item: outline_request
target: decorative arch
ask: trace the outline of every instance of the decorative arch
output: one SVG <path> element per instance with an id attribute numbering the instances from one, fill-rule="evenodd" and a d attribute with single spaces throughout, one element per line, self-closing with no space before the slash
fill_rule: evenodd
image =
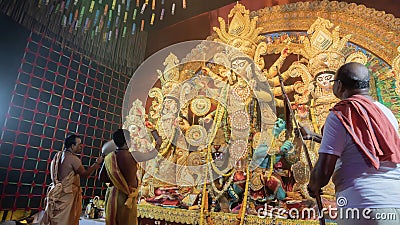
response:
<path id="1" fill-rule="evenodd" d="M 282 31 L 307 31 L 318 17 L 330 20 L 336 26 L 340 26 L 340 30 L 343 35 L 352 34 L 350 41 L 363 48 L 368 50 L 391 65 L 399 53 L 397 48 L 400 44 L 400 18 L 396 18 L 391 14 L 387 14 L 383 11 L 379 11 L 375 9 L 353 3 L 323 0 L 325 1 L 300 2 L 284 5 L 280 5 L 261 9 L 250 13 L 250 17 L 259 16 L 257 27 L 263 27 L 263 33 L 272 33 Z M 274 53 L 273 49 L 269 49 L 269 53 Z"/>
<path id="2" fill-rule="evenodd" d="M 368 56 L 368 61 L 366 65 L 371 69 L 373 82 L 372 85 L 372 93 L 375 98 L 390 108 L 395 114 L 400 122 L 400 34 L 400 19 L 391 14 L 361 5 L 353 3 L 323 0 L 323 1 L 300 2 L 263 8 L 249 13 L 250 18 L 258 17 L 257 24 L 257 28 L 263 29 L 261 31 L 264 36 L 271 35 L 277 36 L 295 32 L 306 33 L 312 24 L 319 18 L 327 19 L 336 26 L 340 27 L 340 36 L 352 35 L 348 42 L 349 50 L 351 49 L 362 52 Z M 287 42 L 283 42 L 266 45 L 264 55 L 278 54 L 287 46 Z M 290 43 L 291 47 L 292 53 L 301 55 L 302 45 L 295 43 Z M 207 40 L 214 40 L 218 35 L 214 32 Z"/>

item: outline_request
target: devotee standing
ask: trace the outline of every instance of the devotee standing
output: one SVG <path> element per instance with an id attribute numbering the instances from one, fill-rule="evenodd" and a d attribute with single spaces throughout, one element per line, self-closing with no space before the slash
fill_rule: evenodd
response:
<path id="1" fill-rule="evenodd" d="M 80 176 L 86 178 L 94 171 L 99 168 L 103 160 L 101 156 L 97 158 L 96 163 L 91 166 L 86 170 L 83 166 L 81 161 L 77 155 L 82 152 L 82 141 L 79 135 L 71 134 L 65 140 L 64 145 L 65 149 L 62 151 L 57 153 L 51 162 L 50 171 L 52 182 L 48 190 L 47 196 L 45 200 L 45 210 L 44 215 L 40 224 L 73 225 L 78 225 L 80 216 L 82 211 L 82 194 L 80 186 Z"/>
<path id="2" fill-rule="evenodd" d="M 335 185 L 338 210 L 337 224 L 361 224 L 365 225 L 372 224 L 386 225 L 391 224 L 400 224 L 400 139 L 398 133 L 399 126 L 393 113 L 385 106 L 373 100 L 369 93 L 369 71 L 364 65 L 352 62 L 344 65 L 338 70 L 333 81 L 333 92 L 341 101 L 334 106 L 326 119 L 318 159 L 311 175 L 308 187 L 309 193 L 313 197 L 328 183 L 331 177 Z M 314 136 L 303 129 L 307 137 Z"/>
<path id="3" fill-rule="evenodd" d="M 153 136 L 157 141 L 156 148 L 147 153 L 135 151 L 130 153 L 129 149 L 131 136 L 128 130 L 122 129 L 118 129 L 113 135 L 113 140 L 116 146 L 116 150 L 108 154 L 105 158 L 105 162 L 101 170 L 99 179 L 104 182 L 110 182 L 110 186 L 107 191 L 106 208 L 106 225 L 138 225 L 137 214 L 138 179 L 137 176 L 137 162 L 141 162 L 149 160 L 157 156 L 161 143 L 156 131 L 152 132 Z"/>

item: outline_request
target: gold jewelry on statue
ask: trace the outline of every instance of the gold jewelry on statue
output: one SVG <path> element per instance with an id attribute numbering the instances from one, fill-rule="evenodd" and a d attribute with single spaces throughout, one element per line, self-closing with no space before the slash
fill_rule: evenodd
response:
<path id="1" fill-rule="evenodd" d="M 210 111 L 211 107 L 211 102 L 209 98 L 203 96 L 199 96 L 191 101 L 190 108 L 193 113 L 198 116 L 203 116 L 207 114 Z"/>
<path id="2" fill-rule="evenodd" d="M 193 125 L 186 131 L 185 136 L 185 137 L 188 143 L 193 146 L 198 146 L 205 145 L 207 140 L 207 132 L 205 128 L 199 125 Z"/>
<path id="3" fill-rule="evenodd" d="M 246 103 L 251 94 L 251 92 L 249 86 L 247 84 L 243 85 L 236 84 L 232 90 L 232 95 L 234 98 L 235 99 L 244 103 Z"/>
<path id="4" fill-rule="evenodd" d="M 235 112 L 231 115 L 230 114 L 231 123 L 231 127 L 237 130 L 242 130 L 249 129 L 250 127 L 250 119 L 248 113 L 240 110 Z"/>
<path id="5" fill-rule="evenodd" d="M 230 155 L 234 160 L 238 160 L 244 156 L 246 154 L 248 145 L 246 141 L 242 140 L 234 140 L 230 146 L 229 151 Z"/>

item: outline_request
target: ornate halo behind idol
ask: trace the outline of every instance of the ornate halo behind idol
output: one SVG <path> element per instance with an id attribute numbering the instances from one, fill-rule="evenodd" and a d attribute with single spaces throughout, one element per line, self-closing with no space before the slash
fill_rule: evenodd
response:
<path id="1" fill-rule="evenodd" d="M 210 111 L 211 107 L 211 102 L 209 98 L 203 96 L 199 96 L 191 101 L 190 108 L 193 113 L 198 116 L 204 116 Z"/>
<path id="2" fill-rule="evenodd" d="M 206 144 L 207 136 L 207 132 L 205 128 L 199 125 L 192 125 L 186 132 L 185 137 L 188 143 L 193 146 L 199 146 L 204 145 Z"/>

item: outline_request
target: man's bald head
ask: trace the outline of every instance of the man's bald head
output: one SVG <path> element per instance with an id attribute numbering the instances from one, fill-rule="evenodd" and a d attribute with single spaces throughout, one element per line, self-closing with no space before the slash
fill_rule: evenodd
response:
<path id="1" fill-rule="evenodd" d="M 344 87 L 348 89 L 362 89 L 369 88 L 369 80 L 370 78 L 368 69 L 365 65 L 355 62 L 351 62 L 345 64 L 338 69 L 336 79 L 341 81 L 342 82 Z"/>

